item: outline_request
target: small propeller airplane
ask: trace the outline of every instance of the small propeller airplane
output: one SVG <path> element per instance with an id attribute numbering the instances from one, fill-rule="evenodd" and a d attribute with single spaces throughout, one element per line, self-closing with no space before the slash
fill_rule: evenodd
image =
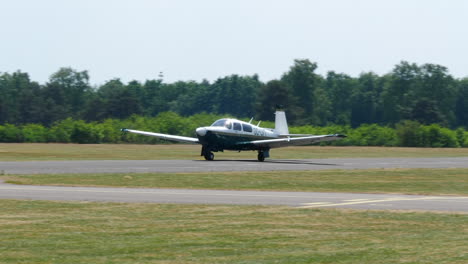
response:
<path id="1" fill-rule="evenodd" d="M 208 161 L 214 160 L 214 156 L 213 152 L 217 152 L 226 150 L 241 151 L 258 151 L 258 161 L 263 161 L 269 157 L 269 152 L 271 148 L 276 148 L 299 145 L 306 145 L 326 141 L 339 140 L 347 136 L 339 134 L 325 135 L 289 134 L 285 112 L 278 109 L 275 113 L 275 129 L 265 128 L 259 127 L 260 123 L 255 126 L 250 123 L 253 121 L 247 122 L 231 118 L 225 118 L 217 120 L 210 126 L 197 128 L 196 131 L 197 138 L 156 133 L 123 128 L 121 131 L 155 137 L 171 141 L 187 143 L 194 143 L 202 145 L 201 155 Z"/>

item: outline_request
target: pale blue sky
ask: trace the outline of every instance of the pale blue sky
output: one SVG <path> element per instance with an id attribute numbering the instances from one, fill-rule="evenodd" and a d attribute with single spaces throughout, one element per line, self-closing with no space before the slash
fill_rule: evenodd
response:
<path id="1" fill-rule="evenodd" d="M 199 0 L 195 1 L 169 0 L 66 0 L 23 0 L 1 1 L 0 30 L 0 72 L 13 72 L 17 70 L 28 72 L 33 80 L 45 83 L 53 72 L 64 66 L 69 66 L 78 70 L 89 70 L 92 84 L 101 84 L 110 79 L 118 77 L 125 81 L 155 79 L 161 70 L 167 83 L 182 80 L 211 80 L 231 74 L 249 75 L 257 73 L 263 81 L 279 78 L 292 65 L 295 58 L 306 58 L 318 63 L 318 73 L 323 74 L 331 70 L 356 76 L 363 72 L 372 71 L 384 75 L 402 60 L 419 63 L 434 63 L 446 66 L 455 77 L 468 77 L 468 1 L 458 0 L 379 0 L 290 0 L 286 1 L 260 0 Z"/>

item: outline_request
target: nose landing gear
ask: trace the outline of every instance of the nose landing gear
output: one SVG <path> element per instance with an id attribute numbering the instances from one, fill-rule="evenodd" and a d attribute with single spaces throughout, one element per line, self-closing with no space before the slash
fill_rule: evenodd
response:
<path id="1" fill-rule="evenodd" d="M 208 151 L 204 153 L 204 156 L 205 160 L 209 161 L 213 161 L 214 159 L 214 154 L 212 152 Z"/>
<path id="2" fill-rule="evenodd" d="M 210 149 L 204 146 L 202 148 L 201 155 L 204 156 L 205 160 L 209 161 L 213 161 L 214 159 L 214 155 L 210 150 Z"/>

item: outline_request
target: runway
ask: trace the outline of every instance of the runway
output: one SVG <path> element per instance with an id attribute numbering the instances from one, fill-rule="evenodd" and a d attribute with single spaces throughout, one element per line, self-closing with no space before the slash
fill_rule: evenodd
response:
<path id="1" fill-rule="evenodd" d="M 77 187 L 37 186 L 0 184 L 0 199 L 23 199 L 42 200 L 75 201 L 121 202 L 138 203 L 172 203 L 195 204 L 225 204 L 248 205 L 281 205 L 312 209 L 317 208 L 344 208 L 374 210 L 411 210 L 457 212 L 463 212 L 468 213 L 468 197 L 434 196 L 406 195 L 376 194 L 332 193 L 302 192 L 241 191 L 205 190 L 171 189 L 118 188 Z"/>
<path id="2" fill-rule="evenodd" d="M 210 204 L 265 205 L 282 205 L 303 208 L 345 208 L 374 210 L 410 210 L 456 212 L 468 213 L 468 197 L 377 194 L 337 193 L 296 192 L 246 191 L 169 189 L 117 188 L 40 186 L 15 185 L 0 183 L 0 199 L 20 199 L 74 201 L 122 202 L 139 203 L 177 203 Z M 3 175 L 12 174 L 92 173 L 168 172 L 206 172 L 229 171 L 274 171 L 305 170 L 350 169 L 393 168 L 468 168 L 468 157 L 462 158 L 373 158 L 286 160 L 271 160 L 267 162 L 227 160 L 209 162 L 200 160 L 185 160 L 85 161 L 43 161 L 21 162 L 0 162 L 0 171 Z"/>
<path id="3" fill-rule="evenodd" d="M 209 172 L 232 171 L 273 171 L 306 170 L 349 169 L 396 168 L 468 168 L 468 157 L 457 157 L 455 158 L 354 158 L 332 159 L 313 159 L 291 160 L 269 160 L 264 162 L 260 162 L 252 160 L 217 160 L 213 161 L 197 160 L 113 160 L 91 161 L 36 161 L 14 162 L 0 162 L 0 174 L 46 174 L 69 173 L 129 173 L 133 172 L 137 173 L 156 172 L 162 173 L 181 172 Z"/>

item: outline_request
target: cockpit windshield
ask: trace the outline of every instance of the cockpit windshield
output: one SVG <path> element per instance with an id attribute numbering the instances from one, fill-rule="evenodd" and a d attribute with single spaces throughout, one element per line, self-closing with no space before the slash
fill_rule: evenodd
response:
<path id="1" fill-rule="evenodd" d="M 225 127 L 229 129 L 231 129 L 232 128 L 232 124 L 230 120 L 226 119 L 221 119 L 216 121 L 210 126 L 215 127 Z"/>

